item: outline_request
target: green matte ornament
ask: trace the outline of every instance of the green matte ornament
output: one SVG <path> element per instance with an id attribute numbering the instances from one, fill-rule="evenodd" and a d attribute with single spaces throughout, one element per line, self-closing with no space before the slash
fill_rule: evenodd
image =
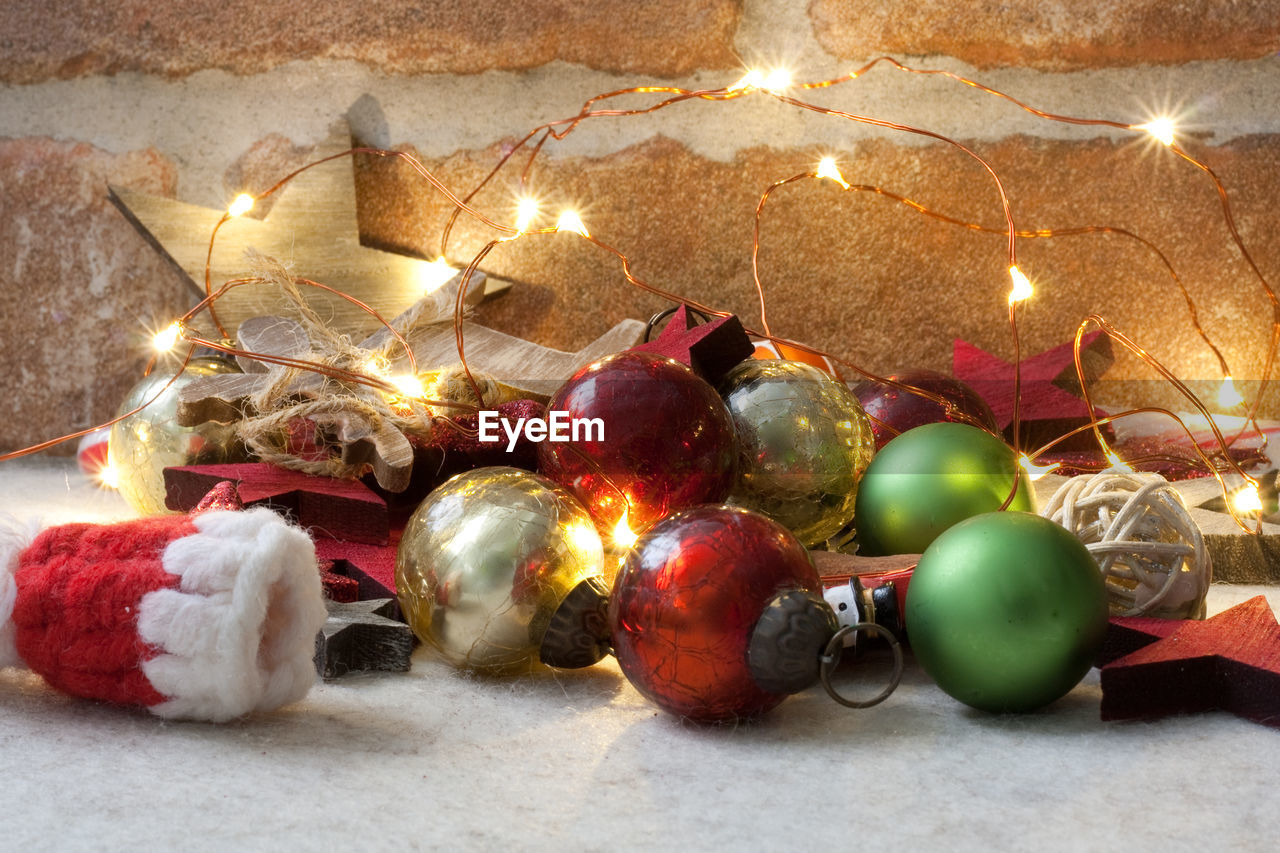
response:
<path id="1" fill-rule="evenodd" d="M 1017 462 L 1013 450 L 1003 441 L 976 427 L 959 423 L 934 423 L 911 429 L 889 441 L 871 461 L 858 488 L 855 516 L 860 555 L 873 556 L 922 553 L 939 534 L 966 518 L 1000 509 L 1017 481 L 1018 489 L 1007 509 L 1034 511 L 1032 493 L 1026 480 L 1016 480 Z"/>
<path id="2" fill-rule="evenodd" d="M 1048 704 L 1069 692 L 1089 670 L 1108 625 L 1108 603 L 1104 582 L 1090 553 L 1074 535 L 1056 523 L 1027 512 L 991 512 L 962 521 L 940 535 L 921 557 L 907 591 L 905 617 L 911 645 L 922 667 L 946 693 L 969 706 L 992 712 L 1027 712 Z"/>

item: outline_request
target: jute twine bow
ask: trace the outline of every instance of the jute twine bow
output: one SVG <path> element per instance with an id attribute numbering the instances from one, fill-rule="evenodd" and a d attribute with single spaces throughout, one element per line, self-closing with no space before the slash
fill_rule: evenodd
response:
<path id="1" fill-rule="evenodd" d="M 372 442 L 378 455 L 397 458 L 396 469 L 412 463 L 412 452 L 405 438 L 430 434 L 434 418 L 457 413 L 457 409 L 429 406 L 421 400 L 398 398 L 393 401 L 377 389 L 293 367 L 271 365 L 259 388 L 251 395 L 245 416 L 236 425 L 238 435 L 258 459 L 304 472 L 337 477 L 358 477 L 366 468 L 366 460 L 346 452 L 352 444 Z M 398 354 L 399 343 L 390 335 L 374 335 L 358 344 L 334 330 L 308 305 L 289 271 L 274 259 L 254 253 L 250 259 L 258 276 L 278 289 L 288 300 L 304 336 L 302 359 L 338 371 L 367 372 L 371 365 L 385 364 Z M 389 324 L 402 336 L 421 326 L 453 320 L 453 299 L 439 292 Z M 318 453 L 309 458 L 299 457 L 290 434 L 291 425 L 307 420 L 332 433 L 343 454 Z M 439 371 L 427 395 L 433 399 L 476 406 L 481 405 L 458 365 Z M 498 398 L 499 392 L 492 378 L 476 375 L 485 398 Z"/>
<path id="2" fill-rule="evenodd" d="M 1109 471 L 1069 479 L 1053 496 L 1040 513 L 1071 531 L 1083 542 L 1098 563 L 1107 586 L 1113 614 L 1161 616 L 1171 618 L 1204 618 L 1204 597 L 1211 581 L 1212 565 L 1200 529 L 1190 515 L 1180 495 L 1160 474 Z"/>

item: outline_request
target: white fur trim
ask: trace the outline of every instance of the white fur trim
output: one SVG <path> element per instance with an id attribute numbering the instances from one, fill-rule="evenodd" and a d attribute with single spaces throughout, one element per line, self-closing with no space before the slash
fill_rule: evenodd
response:
<path id="1" fill-rule="evenodd" d="M 222 722 L 255 711 L 270 710 L 302 698 L 315 680 L 315 637 L 327 618 L 311 538 L 266 508 L 243 511 L 203 513 L 192 518 L 199 532 L 168 544 L 162 557 L 165 570 L 182 578 L 178 588 L 152 591 L 140 601 L 138 628 L 140 638 L 165 652 L 143 664 L 143 672 L 156 690 L 170 699 L 149 709 L 158 716 Z"/>
<path id="2" fill-rule="evenodd" d="M 24 663 L 17 654 L 15 632 L 11 619 L 17 596 L 17 585 L 14 577 L 21 553 L 30 545 L 39 529 L 38 522 L 22 522 L 12 516 L 0 516 L 0 669 L 7 667 L 23 667 Z"/>

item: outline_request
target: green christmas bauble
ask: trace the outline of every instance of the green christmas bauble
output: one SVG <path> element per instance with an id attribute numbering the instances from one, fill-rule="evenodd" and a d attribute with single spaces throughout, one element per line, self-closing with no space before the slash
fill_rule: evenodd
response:
<path id="1" fill-rule="evenodd" d="M 1069 692 L 1088 671 L 1105 634 L 1108 621 L 1108 602 L 1104 582 L 1090 553 L 1074 535 L 1056 523 L 1027 512 L 991 512 L 962 521 L 941 534 L 924 553 L 909 583 L 905 619 L 912 648 L 922 667 L 947 694 L 970 706 L 992 712 L 1025 712 L 1044 706 Z"/>
<path id="2" fill-rule="evenodd" d="M 157 370 L 134 386 L 118 408 L 122 416 L 146 404 L 143 408 L 112 425 L 108 443 L 109 462 L 115 474 L 119 491 L 132 508 L 142 515 L 168 513 L 163 469 L 169 467 L 242 461 L 246 457 L 243 445 L 236 439 L 234 425 L 209 422 L 193 427 L 181 426 L 177 419 L 180 388 L 201 377 L 240 372 L 232 362 L 217 358 L 193 358 L 175 380 L 173 370 Z"/>
<path id="3" fill-rule="evenodd" d="M 869 464 L 858 489 L 855 514 L 859 554 L 871 556 L 922 553 L 939 534 L 958 522 L 978 514 L 998 510 L 1018 481 L 1018 489 L 1008 509 L 1034 511 L 1032 492 L 1025 480 L 1016 481 L 1017 463 L 1013 450 L 999 439 L 976 427 L 959 423 L 932 423 L 909 430 L 888 442 Z"/>
<path id="4" fill-rule="evenodd" d="M 854 516 L 857 485 L 874 453 L 874 438 L 869 420 L 847 386 L 814 367 L 796 361 L 746 359 L 731 370 L 718 388 L 733 419 L 739 447 L 738 480 L 727 502 L 763 513 L 786 527 L 807 547 L 820 543 L 842 530 Z"/>

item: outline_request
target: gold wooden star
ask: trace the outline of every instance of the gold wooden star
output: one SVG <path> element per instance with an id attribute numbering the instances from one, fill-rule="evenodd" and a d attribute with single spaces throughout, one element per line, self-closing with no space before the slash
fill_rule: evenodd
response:
<path id="1" fill-rule="evenodd" d="M 424 293 L 443 284 L 453 273 L 425 260 L 360 245 L 353 164 L 350 158 L 339 158 L 302 172 L 276 194 L 276 202 L 264 220 L 243 216 L 229 220 L 219 230 L 211 262 L 211 283 L 215 290 L 228 280 L 244 276 L 249 268 L 245 252 L 250 249 L 283 262 L 295 276 L 315 280 L 354 296 L 390 320 L 414 304 Z M 110 199 L 153 246 L 182 272 L 200 298 L 205 297 L 205 269 L 211 233 L 225 212 L 111 186 Z M 230 290 L 216 302 L 217 317 L 232 336 L 241 322 L 249 317 L 281 313 L 289 305 L 270 284 L 252 284 Z M 315 288 L 305 288 L 305 299 L 336 331 L 362 337 L 380 327 L 376 319 L 344 299 Z M 316 148 L 313 161 L 351 149 L 350 129 L 345 119 L 334 124 L 328 139 Z M 473 303 L 509 285 L 490 278 L 483 289 L 469 291 L 468 300 Z"/>

